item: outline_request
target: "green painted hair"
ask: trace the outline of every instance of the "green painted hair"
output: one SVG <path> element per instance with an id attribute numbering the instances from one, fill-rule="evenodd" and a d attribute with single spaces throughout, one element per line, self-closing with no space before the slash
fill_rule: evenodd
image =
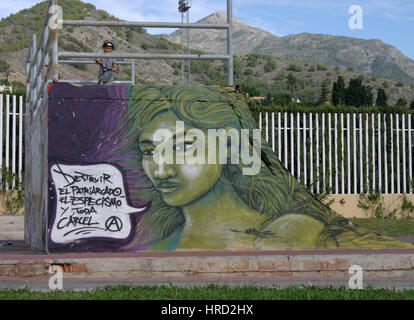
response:
<path id="1" fill-rule="evenodd" d="M 153 119 L 162 112 L 171 111 L 177 119 L 183 121 L 189 126 L 203 130 L 212 129 L 249 129 L 251 133 L 257 126 L 254 119 L 241 95 L 235 94 L 231 88 L 189 87 L 173 86 L 169 87 L 151 86 L 128 86 L 126 95 L 128 102 L 127 111 L 122 120 L 124 135 L 128 142 L 124 147 L 124 151 L 138 150 L 138 161 L 141 165 L 142 157 L 138 143 L 140 134 Z M 338 246 L 338 237 L 341 233 L 351 230 L 356 232 L 354 227 L 343 217 L 337 214 L 315 198 L 283 167 L 266 141 L 262 137 L 261 142 L 261 154 L 262 164 L 259 174 L 250 176 L 242 174 L 243 164 L 226 164 L 223 169 L 223 178 L 229 182 L 242 200 L 252 209 L 268 217 L 262 227 L 266 227 L 270 223 L 282 215 L 293 213 L 308 215 L 323 223 L 325 227 L 321 233 L 319 239 L 321 246 L 327 246 L 328 242 L 334 241 Z M 158 192 L 148 179 L 144 198 L 151 201 L 151 207 L 137 227 L 136 231 L 139 235 L 131 246 L 138 242 L 149 242 L 163 239 L 183 225 L 184 219 L 180 208 L 172 208 L 165 204 Z M 143 192 L 140 193 L 134 196 L 143 197 Z"/>

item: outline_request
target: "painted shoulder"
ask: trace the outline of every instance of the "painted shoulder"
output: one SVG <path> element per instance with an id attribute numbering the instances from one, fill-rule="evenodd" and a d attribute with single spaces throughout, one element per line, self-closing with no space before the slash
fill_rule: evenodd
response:
<path id="1" fill-rule="evenodd" d="M 302 214 L 287 214 L 275 220 L 261 231 L 267 231 L 273 234 L 272 238 L 259 239 L 255 242 L 260 246 L 266 247 L 266 249 L 270 249 L 273 245 L 275 249 L 282 248 L 291 248 L 298 249 L 317 248 L 321 246 L 318 243 L 318 238 L 324 227 L 323 223 L 309 216 Z"/>

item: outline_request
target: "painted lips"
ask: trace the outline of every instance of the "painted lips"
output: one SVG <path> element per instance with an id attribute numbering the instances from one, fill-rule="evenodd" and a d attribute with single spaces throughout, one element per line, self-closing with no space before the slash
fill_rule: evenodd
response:
<path id="1" fill-rule="evenodd" d="M 174 192 L 177 188 L 178 190 L 179 184 L 171 182 L 164 182 L 156 185 L 157 189 L 163 193 L 169 193 Z"/>

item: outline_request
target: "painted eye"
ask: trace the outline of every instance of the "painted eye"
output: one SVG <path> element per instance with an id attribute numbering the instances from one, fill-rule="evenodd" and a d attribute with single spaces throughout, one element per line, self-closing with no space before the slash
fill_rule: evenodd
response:
<path id="1" fill-rule="evenodd" d="M 152 156 L 154 154 L 154 150 L 143 150 L 142 154 L 145 156 Z"/>
<path id="2" fill-rule="evenodd" d="M 177 143 L 175 146 L 175 150 L 178 151 L 186 151 L 192 148 L 194 144 L 195 143 L 189 142 L 184 142 L 180 143 Z"/>

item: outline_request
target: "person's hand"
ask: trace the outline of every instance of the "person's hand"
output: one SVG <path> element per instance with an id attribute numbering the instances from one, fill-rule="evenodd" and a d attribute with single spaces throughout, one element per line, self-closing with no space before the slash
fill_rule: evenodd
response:
<path id="1" fill-rule="evenodd" d="M 94 60 L 96 61 L 95 62 L 100 65 L 101 64 L 101 60 L 102 59 L 98 58 Z"/>

